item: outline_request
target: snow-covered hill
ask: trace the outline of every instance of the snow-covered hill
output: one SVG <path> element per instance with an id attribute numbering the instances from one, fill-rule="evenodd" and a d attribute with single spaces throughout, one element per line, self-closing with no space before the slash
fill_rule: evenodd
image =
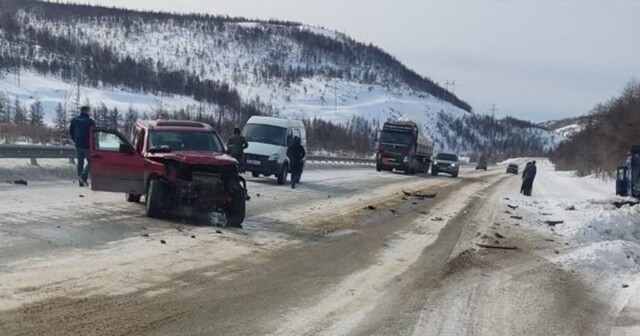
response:
<path id="1" fill-rule="evenodd" d="M 449 134 L 435 126 L 443 116 L 452 119 L 464 118 L 471 110 L 470 106 L 432 81 L 417 74 L 377 47 L 360 43 L 341 33 L 291 22 L 257 21 L 235 18 L 139 12 L 87 6 L 44 3 L 27 0 L 10 9 L 11 20 L 0 21 L 0 91 L 11 97 L 17 96 L 26 103 L 38 98 L 43 104 L 47 119 L 51 120 L 56 103 L 69 101 L 74 82 L 80 72 L 83 87 L 81 101 L 123 109 L 131 106 L 141 112 L 197 106 L 209 114 L 226 117 L 241 114 L 240 121 L 254 113 L 272 114 L 295 118 L 317 118 L 344 124 L 354 116 L 361 116 L 376 124 L 389 118 L 407 116 L 424 126 L 426 132 L 434 137 L 443 149 L 461 148 L 458 144 L 448 145 Z M 20 71 L 20 83 L 15 79 Z"/>

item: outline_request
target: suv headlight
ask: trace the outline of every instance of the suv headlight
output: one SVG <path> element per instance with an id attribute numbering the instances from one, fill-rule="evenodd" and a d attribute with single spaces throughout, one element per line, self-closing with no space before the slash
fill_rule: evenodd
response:
<path id="1" fill-rule="evenodd" d="M 405 156 L 403 160 L 403 162 L 408 163 L 409 161 L 409 157 Z"/>
<path id="2" fill-rule="evenodd" d="M 456 166 L 456 163 L 452 163 L 451 166 L 454 167 Z"/>
<path id="3" fill-rule="evenodd" d="M 278 161 L 280 157 L 280 155 L 278 154 L 274 154 L 270 156 L 269 156 L 268 160 L 271 161 Z"/>

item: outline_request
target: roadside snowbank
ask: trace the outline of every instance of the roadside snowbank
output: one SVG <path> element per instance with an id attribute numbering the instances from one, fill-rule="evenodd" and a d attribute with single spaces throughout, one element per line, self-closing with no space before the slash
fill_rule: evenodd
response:
<path id="1" fill-rule="evenodd" d="M 594 177 L 578 177 L 569 172 L 555 172 L 552 164 L 544 159 L 538 166 L 538 172 L 534 185 L 532 198 L 521 195 L 509 195 L 504 202 L 511 206 L 515 206 L 535 216 L 534 229 L 545 233 L 554 239 L 563 243 L 564 248 L 559 248 L 543 256 L 566 269 L 581 273 L 585 282 L 590 283 L 594 295 L 601 302 L 605 302 L 611 307 L 612 335 L 637 335 L 640 330 L 640 322 L 626 323 L 625 317 L 640 305 L 640 205 L 621 205 L 634 199 L 615 196 L 615 182 L 598 179 Z"/>

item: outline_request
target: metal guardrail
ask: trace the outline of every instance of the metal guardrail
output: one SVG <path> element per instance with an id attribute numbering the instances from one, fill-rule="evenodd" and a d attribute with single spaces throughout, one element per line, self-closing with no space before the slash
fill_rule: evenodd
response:
<path id="1" fill-rule="evenodd" d="M 34 145 L 14 145 L 0 144 L 0 159 L 4 158 L 31 159 L 32 164 L 37 164 L 37 159 L 68 159 L 73 160 L 76 156 L 74 147 L 68 146 L 56 146 Z M 364 164 L 375 164 L 375 159 L 339 157 L 322 156 L 307 156 L 307 161 L 321 163 Z"/>

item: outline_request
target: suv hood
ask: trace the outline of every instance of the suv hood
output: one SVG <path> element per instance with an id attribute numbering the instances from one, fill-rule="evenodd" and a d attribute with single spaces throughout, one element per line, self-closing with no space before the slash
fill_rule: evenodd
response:
<path id="1" fill-rule="evenodd" d="M 197 151 L 175 151 L 177 152 L 163 153 L 158 153 L 148 154 L 147 158 L 154 159 L 174 160 L 186 164 L 217 166 L 223 166 L 234 165 L 238 162 L 233 157 L 219 152 Z"/>
<path id="2" fill-rule="evenodd" d="M 456 165 L 460 163 L 458 161 L 454 161 L 438 159 L 434 159 L 434 163 L 441 163 L 452 164 L 456 164 Z"/>

